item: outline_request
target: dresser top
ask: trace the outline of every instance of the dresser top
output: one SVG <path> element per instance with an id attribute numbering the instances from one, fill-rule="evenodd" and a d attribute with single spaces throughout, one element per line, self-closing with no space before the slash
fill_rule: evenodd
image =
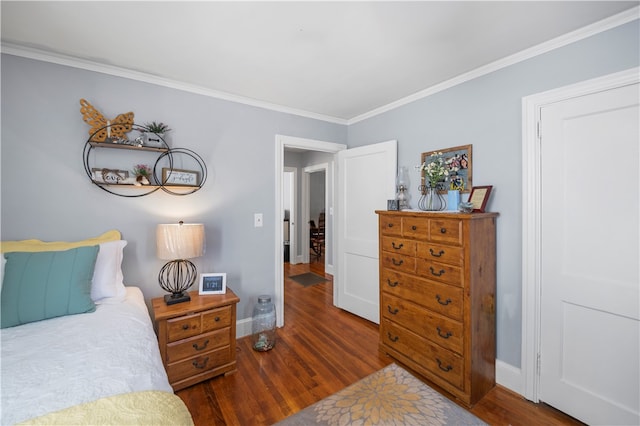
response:
<path id="1" fill-rule="evenodd" d="M 200 295 L 198 291 L 193 291 L 189 292 L 191 299 L 189 302 L 178 303 L 171 305 L 166 304 L 163 297 L 154 298 L 152 301 L 153 311 L 153 316 L 156 321 L 181 315 L 185 315 L 236 303 L 240 300 L 231 289 L 227 287 L 226 294 L 216 295 Z"/>
<path id="2" fill-rule="evenodd" d="M 381 215 L 394 215 L 403 216 L 422 217 L 468 219 L 479 219 L 499 216 L 498 212 L 472 213 L 464 213 L 456 211 L 428 211 L 416 210 L 410 209 L 412 210 L 402 210 L 398 211 L 392 210 L 376 210 L 375 213 Z"/>

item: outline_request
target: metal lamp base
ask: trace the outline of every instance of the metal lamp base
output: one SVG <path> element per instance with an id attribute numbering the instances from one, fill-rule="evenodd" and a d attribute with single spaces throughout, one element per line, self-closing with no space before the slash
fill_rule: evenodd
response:
<path id="1" fill-rule="evenodd" d="M 186 302 L 190 301 L 191 299 L 188 293 L 184 292 L 182 293 L 172 294 L 168 294 L 164 296 L 164 300 L 167 305 L 171 305 L 179 303 Z"/>

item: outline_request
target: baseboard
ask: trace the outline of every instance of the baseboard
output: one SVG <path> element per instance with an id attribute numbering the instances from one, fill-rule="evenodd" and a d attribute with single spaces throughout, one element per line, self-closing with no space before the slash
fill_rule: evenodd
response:
<path id="1" fill-rule="evenodd" d="M 521 369 L 496 359 L 496 383 L 520 395 L 524 395 L 524 388 L 523 384 L 524 382 Z"/>
<path id="2" fill-rule="evenodd" d="M 250 318 L 245 318 L 247 319 L 243 319 L 236 322 L 236 338 L 240 338 L 251 335 L 252 333 L 252 319 Z"/>

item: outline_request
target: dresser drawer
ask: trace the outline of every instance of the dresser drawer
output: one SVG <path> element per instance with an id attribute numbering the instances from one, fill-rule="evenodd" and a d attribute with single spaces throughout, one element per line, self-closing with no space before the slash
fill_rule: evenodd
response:
<path id="1" fill-rule="evenodd" d="M 385 251 L 392 253 L 397 253 L 409 256 L 416 256 L 416 247 L 417 243 L 415 241 L 403 239 L 395 237 L 382 237 L 381 242 L 382 246 L 380 248 Z"/>
<path id="2" fill-rule="evenodd" d="M 213 330 L 219 329 L 230 326 L 231 322 L 232 312 L 232 306 L 226 306 L 219 308 L 203 312 L 202 314 L 202 331 L 205 332 Z"/>
<path id="3" fill-rule="evenodd" d="M 438 242 L 462 245 L 463 241 L 462 221 L 458 219 L 429 219 L 429 230 L 430 240 L 433 242 Z"/>
<path id="4" fill-rule="evenodd" d="M 382 315 L 389 320 L 401 325 L 422 337 L 424 337 L 441 346 L 461 354 L 463 350 L 463 327 L 461 323 L 440 315 L 412 302 L 383 293 L 381 302 L 382 310 Z"/>
<path id="5" fill-rule="evenodd" d="M 411 359 L 420 367 L 425 369 L 446 381 L 457 388 L 463 390 L 464 365 L 463 358 L 453 352 L 435 345 L 428 340 L 386 319 L 382 319 L 381 323 L 382 343 L 387 346 L 403 354 Z"/>
<path id="6" fill-rule="evenodd" d="M 450 246 L 418 242 L 416 256 L 425 259 L 459 266 L 463 265 L 464 255 L 464 251 L 462 247 Z"/>
<path id="7" fill-rule="evenodd" d="M 426 240 L 428 237 L 429 228 L 428 225 L 428 221 L 422 218 L 408 217 L 402 219 L 402 233 L 404 237 L 406 237 Z"/>
<path id="8" fill-rule="evenodd" d="M 198 355 L 218 347 L 225 346 L 230 344 L 230 332 L 228 328 L 223 329 L 189 338 L 178 342 L 170 343 L 167 347 L 167 362 L 170 363 L 186 358 Z"/>
<path id="9" fill-rule="evenodd" d="M 389 268 L 410 273 L 415 273 L 416 269 L 416 258 L 411 256 L 406 256 L 401 254 L 385 252 L 383 251 L 381 254 L 381 261 L 383 266 Z"/>
<path id="10" fill-rule="evenodd" d="M 387 269 L 382 269 L 381 274 L 381 287 L 382 291 L 414 302 L 424 306 L 431 310 L 445 315 L 451 318 L 462 321 L 463 303 L 463 289 L 459 287 L 454 287 L 450 285 L 442 284 L 432 281 L 428 281 Z"/>
<path id="11" fill-rule="evenodd" d="M 168 364 L 167 369 L 168 378 L 171 383 L 200 374 L 205 373 L 210 370 L 228 363 L 232 360 L 229 345 L 203 354 L 194 358 L 190 358 L 176 363 Z"/>
<path id="12" fill-rule="evenodd" d="M 402 236 L 402 223 L 401 218 L 397 217 L 381 216 L 379 221 L 380 229 L 380 233 L 383 235 L 387 235 Z"/>
<path id="13" fill-rule="evenodd" d="M 462 268 L 457 266 L 448 265 L 443 263 L 431 262 L 433 261 L 418 258 L 416 262 L 416 273 L 422 277 L 461 287 L 464 287 L 462 272 Z"/>
<path id="14" fill-rule="evenodd" d="M 201 318 L 199 313 L 194 315 L 189 315 L 167 320 L 167 333 L 168 341 L 171 342 L 194 336 L 201 333 Z"/>

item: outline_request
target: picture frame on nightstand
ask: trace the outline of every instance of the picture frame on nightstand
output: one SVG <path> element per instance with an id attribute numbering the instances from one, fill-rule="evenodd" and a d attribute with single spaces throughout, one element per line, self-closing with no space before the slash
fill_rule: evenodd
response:
<path id="1" fill-rule="evenodd" d="M 199 283 L 199 295 L 207 295 L 226 294 L 226 273 L 201 273 Z"/>

